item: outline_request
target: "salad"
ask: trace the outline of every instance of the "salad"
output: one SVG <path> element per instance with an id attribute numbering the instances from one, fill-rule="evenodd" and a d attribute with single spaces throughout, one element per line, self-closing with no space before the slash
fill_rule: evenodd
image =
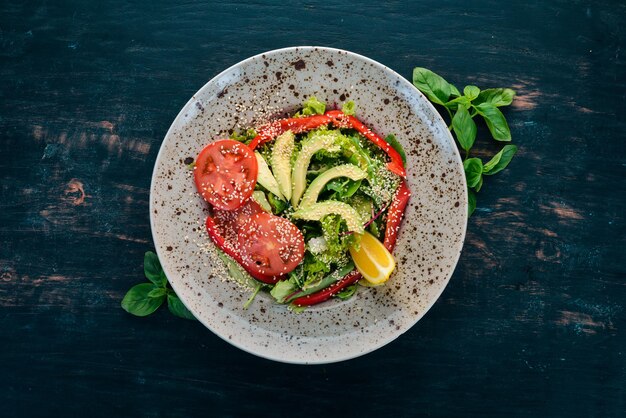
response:
<path id="1" fill-rule="evenodd" d="M 260 290 L 267 290 L 277 302 L 299 309 L 336 297 L 344 300 L 352 297 L 360 286 L 377 286 L 385 283 L 395 268 L 395 261 L 392 255 L 403 214 L 410 195 L 405 176 L 405 155 L 399 143 L 392 134 L 383 139 L 356 118 L 354 102 L 345 102 L 341 110 L 326 110 L 326 105 L 312 97 L 305 101 L 302 108 L 290 117 L 276 120 L 258 127 L 209 144 L 199 153 L 193 166 L 195 182 L 198 192 L 212 207 L 205 224 L 209 237 L 220 250 L 232 276 L 256 289 L 246 306 Z"/>

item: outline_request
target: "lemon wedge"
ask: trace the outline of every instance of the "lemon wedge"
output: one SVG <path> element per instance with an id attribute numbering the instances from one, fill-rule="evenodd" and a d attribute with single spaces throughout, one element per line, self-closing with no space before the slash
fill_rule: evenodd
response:
<path id="1" fill-rule="evenodd" d="M 360 246 L 357 251 L 354 247 L 348 248 L 357 269 L 363 276 L 365 280 L 373 285 L 380 285 L 388 280 L 396 265 L 394 258 L 381 242 L 368 232 L 364 232 L 361 237 Z"/>

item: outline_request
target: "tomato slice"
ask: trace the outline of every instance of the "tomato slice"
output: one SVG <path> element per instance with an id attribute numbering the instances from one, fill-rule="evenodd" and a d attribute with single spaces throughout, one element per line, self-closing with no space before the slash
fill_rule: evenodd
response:
<path id="1" fill-rule="evenodd" d="M 235 210 L 213 210 L 213 216 L 212 218 L 216 225 L 217 231 L 238 253 L 238 243 L 237 245 L 238 233 L 240 227 L 246 219 L 257 213 L 263 212 L 263 210 L 258 203 L 252 199 L 248 199 L 245 203 Z"/>
<path id="2" fill-rule="evenodd" d="M 293 271 L 302 260 L 304 255 L 304 238 L 300 230 L 287 219 L 264 212 L 254 214 L 243 221 L 238 233 L 238 241 L 243 265 L 248 269 L 266 275 L 282 275 Z"/>
<path id="3" fill-rule="evenodd" d="M 249 274 L 256 279 L 263 282 L 272 284 L 284 278 L 283 276 L 273 276 L 261 274 L 256 271 L 250 269 L 243 265 L 240 249 L 238 242 L 238 232 L 240 227 L 244 222 L 248 218 L 256 213 L 263 212 L 263 210 L 253 199 L 248 199 L 244 204 L 235 210 L 228 211 L 222 210 L 213 210 L 213 216 L 207 217 L 206 226 L 209 236 L 218 247 L 244 267 Z"/>
<path id="4" fill-rule="evenodd" d="M 238 208 L 251 196 L 256 184 L 258 169 L 256 158 L 252 150 L 244 144 L 230 139 L 216 141 L 206 146 L 200 153 L 197 158 L 194 170 L 194 176 L 197 189 L 204 199 L 216 208 L 224 210 L 232 210 Z"/>

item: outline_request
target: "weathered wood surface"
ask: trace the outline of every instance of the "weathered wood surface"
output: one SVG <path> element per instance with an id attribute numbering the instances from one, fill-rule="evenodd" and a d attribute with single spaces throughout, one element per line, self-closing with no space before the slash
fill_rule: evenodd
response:
<path id="1" fill-rule="evenodd" d="M 347 416 L 516 416 L 617 417 L 626 414 L 625 326 L 626 280 L 626 118 L 626 8 L 622 2 L 538 1 L 436 2 L 357 2 L 350 4 L 264 2 L 250 6 L 233 2 L 56 2 L 3 0 L 0 11 L 0 416 L 162 416 L 327 415 L 333 412 Z M 514 86 L 520 95 L 507 114 L 519 152 L 509 169 L 485 182 L 459 265 L 444 295 L 422 321 L 395 342 L 363 358 L 332 365 L 304 368 L 261 360 L 228 345 L 199 324 L 173 318 L 166 310 L 144 320 L 131 317 L 118 307 L 125 290 L 142 279 L 142 253 L 151 247 L 148 208 L 150 175 L 162 138 L 179 109 L 199 87 L 219 71 L 255 53 L 286 46 L 312 44 L 344 48 L 369 56 L 409 77 L 414 66 L 430 67 L 458 85 Z M 490 153 L 498 148 L 483 139 L 478 147 Z"/>

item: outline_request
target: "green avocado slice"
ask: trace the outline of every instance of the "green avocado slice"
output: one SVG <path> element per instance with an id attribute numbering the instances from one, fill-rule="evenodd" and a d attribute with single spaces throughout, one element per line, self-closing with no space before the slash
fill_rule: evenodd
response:
<path id="1" fill-rule="evenodd" d="M 287 201 L 291 199 L 292 195 L 292 184 L 291 159 L 295 146 L 294 139 L 295 137 L 292 131 L 287 131 L 278 136 L 272 149 L 271 160 L 272 169 L 276 180 L 280 189 L 280 191 Z"/>
<path id="2" fill-rule="evenodd" d="M 257 182 L 280 199 L 285 199 L 282 194 L 276 179 L 272 173 L 267 163 L 263 157 L 259 152 L 255 151 L 258 168 Z"/>
<path id="3" fill-rule="evenodd" d="M 257 190 L 252 193 L 252 199 L 256 201 L 261 207 L 261 208 L 267 212 L 272 213 L 272 208 L 266 197 L 265 193 L 263 191 Z"/>
<path id="4" fill-rule="evenodd" d="M 302 147 L 293 166 L 292 175 L 292 185 L 293 187 L 291 196 L 292 206 L 296 209 L 306 187 L 306 173 L 312 157 L 318 151 L 325 149 L 331 152 L 337 151 L 341 148 L 335 144 L 337 136 L 336 130 L 329 132 L 322 132 L 307 139 L 302 142 Z"/>
<path id="5" fill-rule="evenodd" d="M 313 221 L 318 221 L 323 217 L 330 214 L 336 214 L 340 216 L 344 219 L 349 230 L 361 234 L 364 232 L 362 219 L 356 210 L 351 206 L 343 202 L 329 200 L 321 202 L 315 203 L 305 208 L 300 208 L 292 214 L 292 218 Z"/>
<path id="6" fill-rule="evenodd" d="M 351 164 L 345 164 L 343 165 L 337 166 L 330 169 L 317 176 L 311 183 L 307 189 L 299 204 L 299 208 L 305 208 L 317 202 L 319 194 L 330 180 L 339 177 L 347 177 L 355 181 L 360 180 L 367 177 L 367 173 L 355 165 Z"/>

